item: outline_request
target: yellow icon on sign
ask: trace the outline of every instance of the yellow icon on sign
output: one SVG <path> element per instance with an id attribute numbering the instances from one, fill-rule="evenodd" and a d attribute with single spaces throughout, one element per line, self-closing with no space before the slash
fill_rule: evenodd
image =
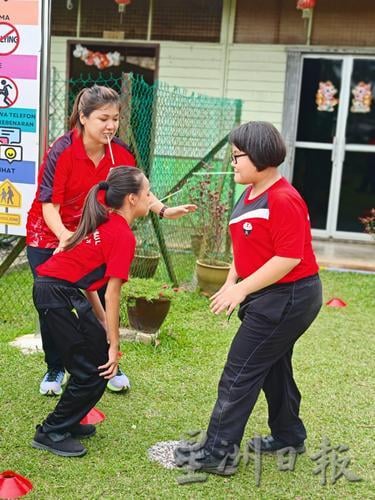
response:
<path id="1" fill-rule="evenodd" d="M 8 160 L 13 160 L 15 158 L 17 153 L 13 147 L 8 147 L 5 151 L 5 155 Z"/>
<path id="2" fill-rule="evenodd" d="M 22 200 L 21 194 L 9 180 L 6 180 L 0 184 L 0 206 L 18 208 L 20 208 Z"/>
<path id="3" fill-rule="evenodd" d="M 6 160 L 11 163 L 11 162 L 16 161 L 22 161 L 23 155 L 23 151 L 22 146 L 16 145 L 12 145 L 0 144 L 0 160 Z"/>

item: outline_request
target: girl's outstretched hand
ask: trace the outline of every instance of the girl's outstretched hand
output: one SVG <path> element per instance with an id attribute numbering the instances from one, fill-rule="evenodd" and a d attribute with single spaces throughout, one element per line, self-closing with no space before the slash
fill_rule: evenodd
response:
<path id="1" fill-rule="evenodd" d="M 181 205 L 174 207 L 168 207 L 165 211 L 163 216 L 167 219 L 177 219 L 183 216 L 196 211 L 197 207 L 196 205 L 192 204 L 187 204 L 185 205 Z"/>
<path id="2" fill-rule="evenodd" d="M 109 358 L 107 363 L 98 367 L 98 370 L 102 372 L 99 375 L 105 378 L 105 379 L 109 379 L 113 377 L 117 374 L 118 368 L 119 357 L 118 348 L 110 347 L 109 346 L 108 354 L 108 358 Z"/>

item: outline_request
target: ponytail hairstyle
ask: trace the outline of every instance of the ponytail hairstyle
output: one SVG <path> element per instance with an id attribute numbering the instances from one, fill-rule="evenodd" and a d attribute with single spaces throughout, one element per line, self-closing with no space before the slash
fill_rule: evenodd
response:
<path id="1" fill-rule="evenodd" d="M 75 99 L 72 112 L 69 119 L 69 125 L 70 129 L 77 128 L 82 134 L 83 128 L 79 118 L 81 112 L 85 117 L 89 117 L 92 112 L 106 105 L 111 104 L 116 105 L 120 110 L 120 98 L 117 92 L 114 90 L 104 86 L 94 85 L 91 87 L 82 89 L 78 94 Z"/>
<path id="2" fill-rule="evenodd" d="M 121 208 L 125 197 L 130 194 L 138 194 L 142 187 L 144 179 L 144 175 L 142 171 L 135 167 L 131 167 L 119 166 L 121 167 L 112 168 L 106 180 L 99 183 L 91 188 L 85 200 L 83 211 L 79 224 L 73 235 L 69 238 L 64 250 L 68 250 L 72 248 L 82 241 L 86 236 L 92 233 L 102 224 L 108 220 L 108 208 L 117 209 Z M 104 200 L 106 207 L 97 200 L 98 192 L 102 190 L 105 191 Z"/>

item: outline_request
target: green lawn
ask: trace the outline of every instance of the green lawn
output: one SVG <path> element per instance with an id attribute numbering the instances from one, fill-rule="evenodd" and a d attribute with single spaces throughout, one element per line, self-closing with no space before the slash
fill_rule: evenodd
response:
<path id="1" fill-rule="evenodd" d="M 294 358 L 295 374 L 303 397 L 301 413 L 308 431 L 307 453 L 298 457 L 294 471 L 279 472 L 274 456 L 265 456 L 262 461 L 260 487 L 255 486 L 254 464 L 241 464 L 239 472 L 231 478 L 210 476 L 206 482 L 180 486 L 176 480 L 183 474 L 177 470 L 167 470 L 147 459 L 147 449 L 158 441 L 179 439 L 185 432 L 205 428 L 216 396 L 216 387 L 231 339 L 239 323 L 235 317 L 228 323 L 223 316 L 215 317 L 209 312 L 207 299 L 194 293 L 179 293 L 162 328 L 161 342 L 157 347 L 132 344 L 123 345 L 122 365 L 132 382 L 132 390 L 127 394 L 119 395 L 106 393 L 97 406 L 107 415 L 107 420 L 98 426 L 97 436 L 86 442 L 89 452 L 85 457 L 77 459 L 62 458 L 32 449 L 30 443 L 35 425 L 53 408 L 56 400 L 39 396 L 38 385 L 44 370 L 42 354 L 25 356 L 8 345 L 9 341 L 32 326 L 34 319 L 24 320 L 22 307 L 19 311 L 21 329 L 14 323 L 0 325 L 0 470 L 11 469 L 28 477 L 34 483 L 34 491 L 26 498 L 42 500 L 70 499 L 74 500 L 147 498 L 154 499 L 343 499 L 374 499 L 374 397 L 373 384 L 374 360 L 375 276 L 322 271 L 325 301 L 336 295 L 348 302 L 348 307 L 342 309 L 324 308 L 315 323 L 296 345 Z M 316 463 L 308 457 L 318 451 L 324 435 L 336 446 L 346 444 L 350 449 L 339 456 L 351 457 L 349 468 L 364 480 L 353 484 L 343 477 L 334 484 L 320 485 L 320 476 L 312 474 Z M 256 433 L 263 434 L 267 432 L 265 399 L 261 395 L 247 426 L 244 442 Z"/>

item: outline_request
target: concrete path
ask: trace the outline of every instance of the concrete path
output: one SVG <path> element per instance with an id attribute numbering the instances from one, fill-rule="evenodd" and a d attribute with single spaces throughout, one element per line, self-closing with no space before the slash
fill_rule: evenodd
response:
<path id="1" fill-rule="evenodd" d="M 313 240 L 313 245 L 319 265 L 324 268 L 337 268 L 357 270 L 371 272 L 375 272 L 375 241 L 367 243 L 359 242 L 342 242 L 327 240 Z"/>

